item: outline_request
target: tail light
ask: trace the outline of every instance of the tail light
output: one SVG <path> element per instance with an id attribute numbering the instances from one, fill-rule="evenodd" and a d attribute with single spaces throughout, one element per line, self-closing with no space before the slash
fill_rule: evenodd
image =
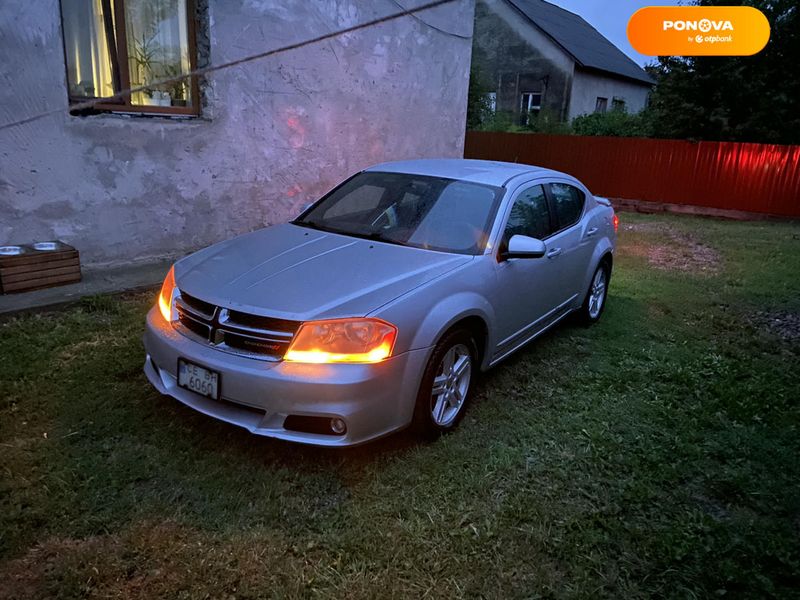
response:
<path id="1" fill-rule="evenodd" d="M 619 224 L 619 217 L 615 214 L 614 213 L 613 220 L 613 225 L 615 233 L 617 233 Z"/>

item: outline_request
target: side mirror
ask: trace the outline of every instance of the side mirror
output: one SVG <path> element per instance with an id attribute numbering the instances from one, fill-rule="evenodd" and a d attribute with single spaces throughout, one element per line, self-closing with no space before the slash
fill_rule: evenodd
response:
<path id="1" fill-rule="evenodd" d="M 540 258 L 544 256 L 546 252 L 546 246 L 544 242 L 538 239 L 522 235 L 514 235 L 509 239 L 507 250 L 502 254 L 502 258 L 506 259 L 517 258 Z"/>

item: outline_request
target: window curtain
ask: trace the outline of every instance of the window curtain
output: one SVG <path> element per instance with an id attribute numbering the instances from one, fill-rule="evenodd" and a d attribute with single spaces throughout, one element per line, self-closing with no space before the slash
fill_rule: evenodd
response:
<path id="1" fill-rule="evenodd" d="M 114 79 L 109 51 L 108 38 L 105 26 L 102 0 L 63 0 L 62 7 L 65 47 L 70 96 L 77 97 L 106 97 L 114 94 Z"/>

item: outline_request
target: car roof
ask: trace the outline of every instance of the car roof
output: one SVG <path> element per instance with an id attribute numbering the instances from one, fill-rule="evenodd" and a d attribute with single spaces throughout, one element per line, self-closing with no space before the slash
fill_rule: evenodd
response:
<path id="1" fill-rule="evenodd" d="M 496 186 L 502 186 L 512 179 L 520 175 L 551 176 L 574 178 L 563 173 L 541 167 L 516 163 L 468 159 L 418 159 L 414 160 L 387 162 L 371 166 L 365 171 L 388 172 L 434 176 L 460 180 Z"/>

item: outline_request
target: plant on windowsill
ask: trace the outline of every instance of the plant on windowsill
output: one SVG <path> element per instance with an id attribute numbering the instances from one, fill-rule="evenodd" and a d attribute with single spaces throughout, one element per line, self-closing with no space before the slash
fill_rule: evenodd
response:
<path id="1" fill-rule="evenodd" d="M 185 86 L 182 82 L 175 85 L 172 90 L 172 101 L 171 99 L 172 106 L 176 106 L 185 107 L 187 104 L 185 96 Z"/>
<path id="2" fill-rule="evenodd" d="M 186 90 L 187 90 L 185 81 L 179 80 L 168 85 L 168 91 L 171 101 L 171 105 L 183 107 L 187 105 L 186 98 Z M 170 64 L 164 66 L 164 78 L 169 79 L 180 77 L 183 72 L 181 68 L 180 64 Z"/>
<path id="3" fill-rule="evenodd" d="M 140 39 L 133 39 L 133 51 L 130 57 L 135 66 L 136 76 L 137 82 L 133 82 L 133 87 L 140 87 L 145 86 L 154 80 L 154 66 L 159 62 L 155 58 L 159 49 L 158 45 L 155 41 L 155 36 L 148 37 L 143 34 Z M 146 87 L 141 94 L 139 99 L 143 105 L 163 106 L 162 91 Z M 169 99 L 167 98 L 167 107 L 169 104 Z"/>

